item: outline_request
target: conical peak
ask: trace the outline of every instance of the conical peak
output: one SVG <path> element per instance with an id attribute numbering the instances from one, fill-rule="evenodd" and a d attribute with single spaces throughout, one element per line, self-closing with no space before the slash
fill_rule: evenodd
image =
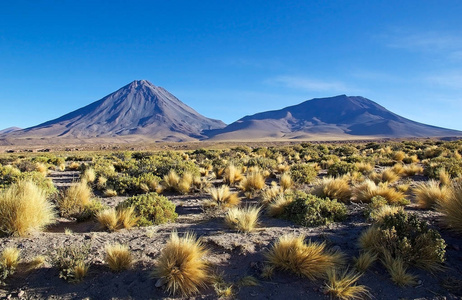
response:
<path id="1" fill-rule="evenodd" d="M 144 87 L 157 88 L 157 87 L 147 80 L 135 80 L 129 84 L 128 87 L 131 88 L 137 88 Z"/>

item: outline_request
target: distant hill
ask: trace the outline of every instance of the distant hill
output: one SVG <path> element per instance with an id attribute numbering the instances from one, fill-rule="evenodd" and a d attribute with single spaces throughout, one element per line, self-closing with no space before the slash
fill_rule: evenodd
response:
<path id="1" fill-rule="evenodd" d="M 287 107 L 280 110 L 268 111 L 244 117 L 222 129 L 209 131 L 206 135 L 215 140 L 242 140 L 271 138 L 286 139 L 307 139 L 315 137 L 321 138 L 337 138 L 342 139 L 362 137 L 384 137 L 388 138 L 411 137 L 437 137 L 462 136 L 462 132 L 423 124 L 405 118 L 391 112 L 374 102 L 362 97 L 342 95 L 328 98 L 318 98 L 306 101 L 296 105 Z"/>
<path id="2" fill-rule="evenodd" d="M 0 135 L 3 134 L 5 134 L 20 130 L 22 129 L 18 127 L 8 127 L 10 128 L 6 128 L 2 130 L 0 130 Z"/>
<path id="3" fill-rule="evenodd" d="M 77 138 L 114 137 L 130 135 L 147 136 L 155 140 L 184 141 L 204 138 L 202 131 L 222 128 L 226 126 L 222 121 L 206 118 L 182 102 L 162 87 L 158 87 L 145 80 L 136 80 L 113 93 L 93 103 L 53 120 L 22 130 L 6 134 L 9 140 L 16 138 L 58 137 L 67 138 Z"/>

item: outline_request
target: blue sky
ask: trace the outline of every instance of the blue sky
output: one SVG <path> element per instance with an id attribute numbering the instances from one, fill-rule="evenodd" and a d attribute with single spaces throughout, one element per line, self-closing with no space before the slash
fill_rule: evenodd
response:
<path id="1" fill-rule="evenodd" d="M 343 94 L 364 96 L 405 117 L 429 124 L 462 130 L 462 32 L 462 1 L 401 1 L 388 0 L 360 1 L 205 1 L 96 1 L 42 1 L 0 0 L 0 96 L 1 108 L 0 129 L 12 126 L 29 127 L 55 118 L 99 99 L 136 79 L 145 79 L 166 89 L 203 115 L 230 123 L 246 115 L 296 104 L 308 99 Z"/>

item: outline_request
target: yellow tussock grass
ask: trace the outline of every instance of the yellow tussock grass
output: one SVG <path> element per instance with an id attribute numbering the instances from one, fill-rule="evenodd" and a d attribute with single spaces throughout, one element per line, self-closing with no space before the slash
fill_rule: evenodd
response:
<path id="1" fill-rule="evenodd" d="M 259 215 L 261 208 L 252 206 L 247 207 L 243 208 L 234 207 L 229 209 L 225 217 L 225 223 L 231 228 L 241 232 L 249 232 L 253 231 L 257 227 Z"/>
<path id="2" fill-rule="evenodd" d="M 343 255 L 338 252 L 333 252 L 326 250 L 326 245 L 322 243 L 311 242 L 305 243 L 304 236 L 300 236 L 296 237 L 291 235 L 284 235 L 279 238 L 269 251 L 265 255 L 270 265 L 282 270 L 290 271 L 299 276 L 304 276 L 311 280 L 314 280 L 326 277 L 329 270 L 343 263 Z"/>
<path id="3" fill-rule="evenodd" d="M 106 253 L 105 260 L 109 267 L 112 271 L 119 272 L 130 268 L 133 262 L 133 258 L 128 246 L 119 244 L 114 244 L 106 246 Z"/>
<path id="4" fill-rule="evenodd" d="M 443 214 L 442 219 L 443 224 L 457 232 L 462 233 L 462 182 L 457 182 L 459 183 L 454 184 L 452 196 L 447 199 L 443 201 L 438 201 L 436 207 L 439 212 Z"/>
<path id="5" fill-rule="evenodd" d="M 283 191 L 290 189 L 294 184 L 294 183 L 292 179 L 290 174 L 286 172 L 287 173 L 283 173 L 280 178 L 279 183 Z"/>
<path id="6" fill-rule="evenodd" d="M 279 194 L 275 199 L 270 202 L 269 203 L 266 209 L 268 215 L 272 217 L 276 217 L 282 215 L 284 211 L 285 207 L 293 201 L 293 197 L 287 197 L 287 196 L 283 194 Z"/>
<path id="7" fill-rule="evenodd" d="M 58 199 L 58 206 L 62 216 L 68 216 L 82 212 L 85 208 L 91 204 L 92 192 L 86 181 L 81 181 L 69 187 L 65 192 L 63 196 Z"/>
<path id="8" fill-rule="evenodd" d="M 354 259 L 354 265 L 356 269 L 360 272 L 364 273 L 377 259 L 378 258 L 377 254 L 370 251 L 366 251 L 361 253 L 358 257 Z"/>
<path id="9" fill-rule="evenodd" d="M 21 181 L 11 185 L 11 186 L 0 192 L 0 233 L 11 235 L 24 236 L 33 231 L 40 231 L 45 227 L 55 222 L 55 214 L 53 204 L 47 200 L 45 191 L 40 188 L 31 181 Z"/>
<path id="10" fill-rule="evenodd" d="M 87 168 L 82 175 L 81 180 L 89 183 L 93 183 L 96 179 L 96 174 L 94 169 L 92 168 Z"/>
<path id="11" fill-rule="evenodd" d="M 240 200 L 237 193 L 234 193 L 230 192 L 229 186 L 225 185 L 220 186 L 222 187 L 217 188 L 215 187 L 209 188 L 209 192 L 212 198 L 212 199 L 218 207 L 232 207 L 238 205 L 240 202 Z"/>
<path id="12" fill-rule="evenodd" d="M 452 192 L 450 187 L 446 186 L 440 186 L 439 182 L 434 180 L 430 180 L 426 182 L 421 182 L 417 183 L 413 189 L 413 194 L 415 195 L 415 199 L 420 208 L 429 209 L 435 206 L 437 202 L 443 202 L 448 200 L 452 196 Z"/>
<path id="13" fill-rule="evenodd" d="M 188 296 L 198 293 L 200 288 L 206 287 L 211 278 L 209 267 L 207 263 L 204 259 L 207 255 L 208 251 L 200 241 L 191 233 L 186 233 L 181 239 L 176 232 L 173 232 L 162 251 L 159 257 L 155 268 L 152 274 L 154 278 L 159 278 L 165 285 L 166 291 L 174 295 L 180 294 L 184 296 Z"/>
<path id="14" fill-rule="evenodd" d="M 396 284 L 400 286 L 406 286 L 415 285 L 417 282 L 417 276 L 407 273 L 407 269 L 403 261 L 400 257 L 394 257 L 388 252 L 384 252 L 384 258 L 382 259 L 382 263 L 388 271 L 390 275 L 392 281 Z"/>
<path id="15" fill-rule="evenodd" d="M 324 291 L 329 294 L 339 299 L 346 300 L 351 300 L 360 299 L 371 298 L 371 295 L 366 286 L 362 285 L 357 285 L 357 281 L 361 278 L 362 274 L 346 269 L 344 271 L 340 271 L 336 269 L 329 269 L 327 273 L 327 282 Z"/>
<path id="16" fill-rule="evenodd" d="M 247 176 L 242 179 L 240 183 L 240 187 L 244 192 L 260 190 L 264 188 L 265 186 L 265 181 L 264 177 L 262 173 L 258 171 L 254 171 L 256 172 L 250 172 Z"/>
<path id="17" fill-rule="evenodd" d="M 445 169 L 441 169 L 439 173 L 439 180 L 442 186 L 448 186 L 452 184 L 451 176 Z"/>
<path id="18" fill-rule="evenodd" d="M 236 183 L 241 181 L 243 178 L 243 176 L 241 170 L 234 166 L 234 164 L 230 164 L 225 168 L 223 178 L 224 182 L 232 185 Z"/>
<path id="19" fill-rule="evenodd" d="M 314 186 L 310 193 L 323 198 L 327 197 L 331 199 L 336 199 L 341 202 L 348 202 L 351 197 L 351 192 L 350 187 L 348 181 L 344 178 L 338 178 L 326 177 L 317 180 L 314 184 Z"/>
<path id="20" fill-rule="evenodd" d="M 8 247 L 3 250 L 0 255 L 0 266 L 9 271 L 14 271 L 18 265 L 19 262 L 20 250 L 16 248 L 10 247 Z"/>

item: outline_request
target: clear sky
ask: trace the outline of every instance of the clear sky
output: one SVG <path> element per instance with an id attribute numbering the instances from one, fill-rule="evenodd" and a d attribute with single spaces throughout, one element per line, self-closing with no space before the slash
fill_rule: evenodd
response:
<path id="1" fill-rule="evenodd" d="M 327 97 L 342 94 L 364 96 L 405 117 L 428 124 L 462 130 L 462 1 L 399 0 L 303 1 L 240 0 L 162 1 L 113 0 L 103 1 L 66 0 L 44 1 L 0 0 L 0 100 L 1 106 L 0 129 L 12 126 L 24 128 L 50 120 L 102 98 L 136 79 L 145 79 L 166 89 L 203 115 L 230 123 L 246 115 L 268 110 L 278 109 L 317 97 Z"/>

